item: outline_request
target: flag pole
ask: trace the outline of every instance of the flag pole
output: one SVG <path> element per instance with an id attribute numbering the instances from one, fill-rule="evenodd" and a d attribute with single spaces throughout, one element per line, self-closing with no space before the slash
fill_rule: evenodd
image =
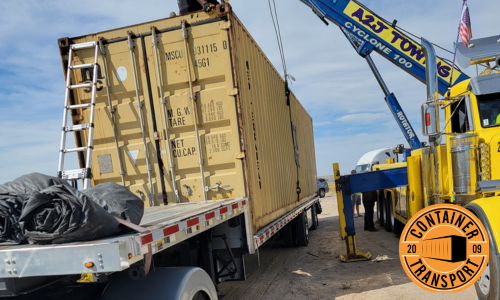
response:
<path id="1" fill-rule="evenodd" d="M 457 36 L 454 49 L 454 54 L 452 67 L 450 79 L 449 83 L 448 94 L 449 96 L 451 86 L 452 84 L 453 76 L 454 68 L 455 70 L 456 55 L 458 48 L 458 43 L 460 35 L 460 29 L 462 20 L 462 16 L 463 10 L 467 0 L 463 0 L 463 3 L 461 11 L 461 16 L 458 28 Z"/>

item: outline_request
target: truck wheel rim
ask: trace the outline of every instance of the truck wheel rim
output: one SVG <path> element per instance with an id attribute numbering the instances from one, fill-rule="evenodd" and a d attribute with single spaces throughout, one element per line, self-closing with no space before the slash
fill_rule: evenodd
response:
<path id="1" fill-rule="evenodd" d="M 489 294 L 490 286 L 490 270 L 489 263 L 478 281 L 478 284 L 481 291 L 484 295 L 488 295 Z"/>

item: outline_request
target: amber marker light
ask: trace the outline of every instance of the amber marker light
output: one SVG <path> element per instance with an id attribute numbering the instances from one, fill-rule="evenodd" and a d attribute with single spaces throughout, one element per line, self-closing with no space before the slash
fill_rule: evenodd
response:
<path id="1" fill-rule="evenodd" d="M 202 227 L 198 225 L 196 228 L 198 229 L 196 230 L 198 230 Z"/>
<path id="2" fill-rule="evenodd" d="M 130 259 L 134 258 L 133 257 L 133 256 L 130 252 L 128 255 L 129 260 Z"/>
<path id="3" fill-rule="evenodd" d="M 92 262 L 86 262 L 85 265 L 85 267 L 90 268 L 94 267 L 94 263 Z"/>

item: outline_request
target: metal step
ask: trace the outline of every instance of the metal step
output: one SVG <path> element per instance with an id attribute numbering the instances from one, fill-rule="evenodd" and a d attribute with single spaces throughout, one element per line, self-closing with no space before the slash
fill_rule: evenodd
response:
<path id="1" fill-rule="evenodd" d="M 79 148 L 74 148 L 64 149 L 63 152 L 65 153 L 80 152 L 85 151 L 89 148 L 87 147 L 77 147 Z"/>
<path id="2" fill-rule="evenodd" d="M 93 125 L 89 124 L 82 124 L 80 125 L 67 126 L 63 129 L 67 132 L 80 131 L 85 130 L 91 127 Z"/>
<path id="3" fill-rule="evenodd" d="M 71 45 L 71 49 L 74 50 L 80 50 L 90 48 L 95 48 L 97 43 L 98 42 L 92 41 L 94 42 L 88 42 L 84 43 L 76 44 Z"/>
<path id="4" fill-rule="evenodd" d="M 71 85 L 67 87 L 70 89 L 87 88 L 92 87 L 93 85 L 93 83 L 85 83 L 83 84 Z"/>
<path id="5" fill-rule="evenodd" d="M 94 104 L 90 103 L 88 103 L 86 104 L 71 105 L 66 108 L 68 109 L 72 109 L 85 108 L 90 107 Z"/>
<path id="6" fill-rule="evenodd" d="M 83 64 L 71 66 L 68 67 L 71 69 L 78 69 L 89 68 L 93 68 L 95 65 L 95 63 L 86 63 L 88 64 Z"/>
<path id="7" fill-rule="evenodd" d="M 62 171 L 61 177 L 65 180 L 84 179 L 85 177 L 85 175 L 86 169 L 82 168 L 83 169 L 78 169 Z"/>

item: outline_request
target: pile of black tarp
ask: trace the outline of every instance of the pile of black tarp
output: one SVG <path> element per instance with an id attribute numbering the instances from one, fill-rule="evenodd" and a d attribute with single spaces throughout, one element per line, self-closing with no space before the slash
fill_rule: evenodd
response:
<path id="1" fill-rule="evenodd" d="M 72 188 L 66 181 L 38 173 L 32 173 L 21 177 L 0 186 L 0 242 L 7 242 L 22 243 L 26 241 L 35 244 L 54 244 L 93 240 L 108 237 L 119 234 L 126 230 L 115 217 L 125 220 L 134 224 L 139 224 L 144 211 L 144 205 L 141 199 L 122 186 L 112 183 L 101 184 L 83 191 Z"/>

